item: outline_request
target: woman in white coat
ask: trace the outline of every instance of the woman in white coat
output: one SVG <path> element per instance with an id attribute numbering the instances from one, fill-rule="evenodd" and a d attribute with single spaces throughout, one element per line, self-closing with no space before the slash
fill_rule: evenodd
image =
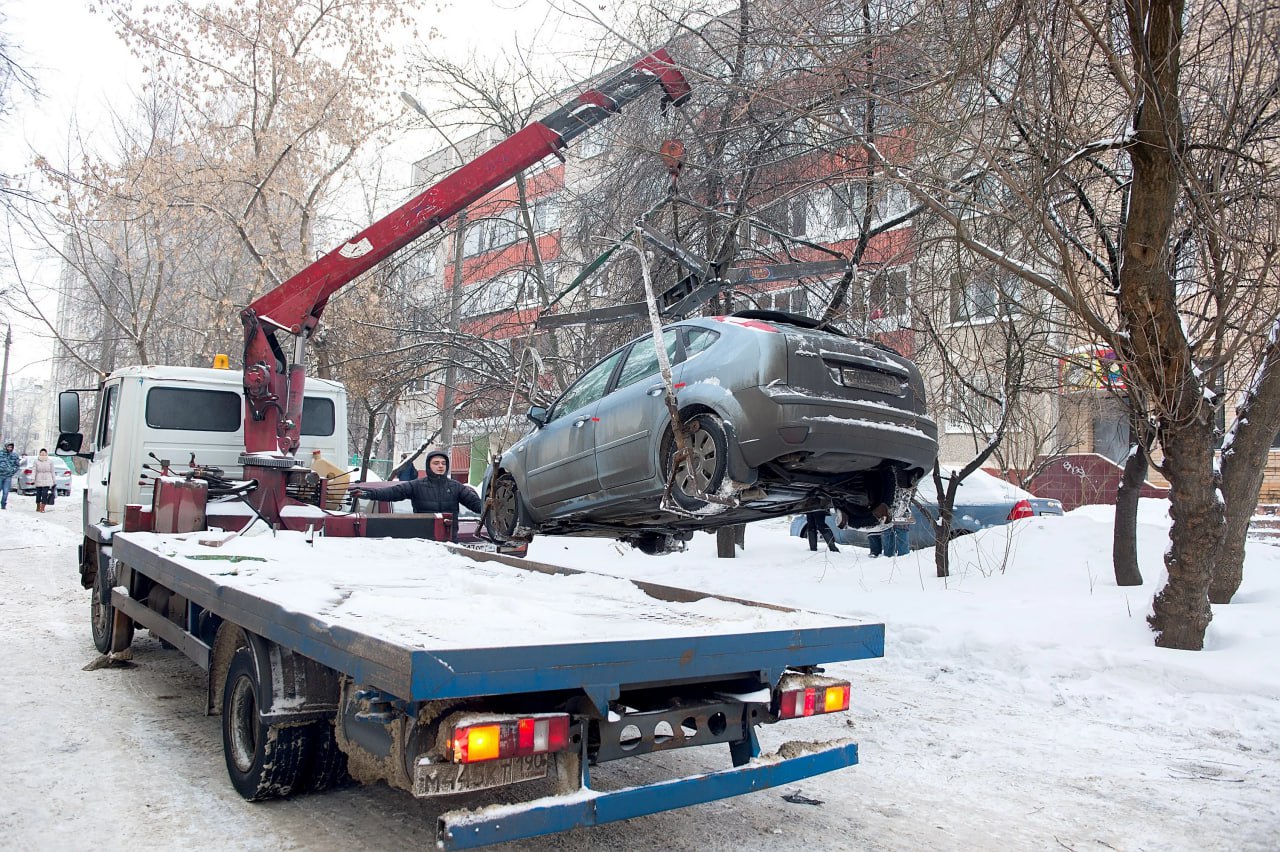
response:
<path id="1" fill-rule="evenodd" d="M 56 482 L 53 462 L 49 457 L 46 449 L 42 448 L 33 464 L 34 484 L 36 491 L 37 512 L 44 512 L 46 506 L 54 503 L 56 491 Z"/>

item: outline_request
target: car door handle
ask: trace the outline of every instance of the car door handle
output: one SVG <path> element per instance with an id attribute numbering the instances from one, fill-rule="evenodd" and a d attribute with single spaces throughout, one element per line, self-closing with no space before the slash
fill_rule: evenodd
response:
<path id="1" fill-rule="evenodd" d="M 652 397 L 656 397 L 662 395 L 664 391 L 664 386 L 658 385 L 659 386 L 652 387 L 646 392 L 648 396 Z"/>
<path id="2" fill-rule="evenodd" d="M 577 419 L 573 424 L 575 428 L 580 428 L 591 422 L 598 422 L 599 418 L 591 416 L 584 416 Z"/>

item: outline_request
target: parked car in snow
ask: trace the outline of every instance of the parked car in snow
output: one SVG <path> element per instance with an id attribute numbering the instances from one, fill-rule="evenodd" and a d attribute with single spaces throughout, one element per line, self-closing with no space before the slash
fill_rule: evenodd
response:
<path id="1" fill-rule="evenodd" d="M 20 457 L 20 463 L 17 475 L 12 479 L 11 490 L 18 491 L 24 495 L 34 495 L 36 490 L 33 464 L 37 457 L 24 455 Z M 53 464 L 57 494 L 61 496 L 69 496 L 71 492 L 72 473 L 64 459 L 57 456 L 49 456 L 50 460 Z"/>
<path id="2" fill-rule="evenodd" d="M 984 529 L 1004 525 L 1019 519 L 1040 516 L 1060 516 L 1064 514 L 1061 502 L 1055 499 L 1037 497 L 1030 492 L 978 469 L 959 484 L 954 510 L 951 539 Z M 912 550 L 936 546 L 935 520 L 939 513 L 930 479 L 926 479 L 911 506 L 912 521 L 907 542 Z M 833 512 L 824 518 L 837 543 L 868 547 L 868 530 L 847 525 L 841 529 Z M 805 516 L 799 516 L 791 522 L 791 534 L 808 538 L 808 524 Z M 951 471 L 943 469 L 943 477 L 951 475 Z"/>
<path id="3" fill-rule="evenodd" d="M 615 536 L 653 554 L 673 549 L 697 530 L 834 507 L 866 526 L 898 499 L 901 503 L 937 456 L 937 427 L 926 413 L 923 381 L 914 363 L 873 342 L 853 339 L 808 318 L 778 312 L 746 311 L 729 316 L 694 318 L 665 327 L 661 341 L 670 362 L 680 419 L 686 426 L 692 463 L 673 465 L 676 443 L 653 335 L 643 336 L 621 347 L 590 368 L 548 407 L 535 406 L 527 413 L 533 430 L 499 457 L 486 475 L 485 491 L 492 498 L 486 529 L 499 542 L 525 542 L 535 533 Z"/>

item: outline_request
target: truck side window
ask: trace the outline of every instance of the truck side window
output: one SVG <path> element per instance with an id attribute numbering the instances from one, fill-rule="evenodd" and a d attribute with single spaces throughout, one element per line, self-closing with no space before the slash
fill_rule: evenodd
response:
<path id="1" fill-rule="evenodd" d="M 610 378 L 624 352 L 617 352 L 595 366 L 570 386 L 555 404 L 548 422 L 553 421 L 569 413 L 597 401 L 603 397 Z"/>
<path id="2" fill-rule="evenodd" d="M 148 392 L 145 409 L 145 418 L 147 426 L 157 429 L 218 432 L 234 432 L 240 430 L 243 416 L 243 406 L 239 394 L 234 392 L 187 388 L 155 387 Z"/>
<path id="3" fill-rule="evenodd" d="M 119 384 L 107 388 L 102 402 L 98 425 L 97 446 L 100 450 L 110 445 L 114 431 L 114 418 Z"/>
<path id="4" fill-rule="evenodd" d="M 304 396 L 303 404 L 301 434 L 311 436 L 332 436 L 336 430 L 335 406 L 331 399 Z"/>

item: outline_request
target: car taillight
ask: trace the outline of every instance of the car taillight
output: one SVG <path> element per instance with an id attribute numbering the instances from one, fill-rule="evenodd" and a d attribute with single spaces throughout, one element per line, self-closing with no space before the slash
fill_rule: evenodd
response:
<path id="1" fill-rule="evenodd" d="M 778 329 L 770 324 L 757 320 L 740 317 L 726 316 L 715 316 L 715 320 L 721 322 L 738 325 L 742 327 L 773 333 L 778 333 Z"/>
<path id="2" fill-rule="evenodd" d="M 569 744 L 569 716 L 565 714 L 539 714 L 525 717 L 486 718 L 483 722 L 463 723 L 455 726 L 452 739 L 453 747 L 452 760 L 456 763 L 472 763 L 488 760 L 563 751 Z"/>
<path id="3" fill-rule="evenodd" d="M 1007 517 L 1007 521 L 1011 521 L 1025 518 L 1034 517 L 1035 513 L 1031 505 L 1027 499 L 1022 499 L 1013 506 Z"/>
<path id="4" fill-rule="evenodd" d="M 776 716 L 780 719 L 798 718 L 847 710 L 849 706 L 851 686 L 848 682 L 821 678 L 815 683 L 812 678 L 803 683 L 789 683 L 785 677 L 783 682 L 779 685 Z"/>
<path id="5" fill-rule="evenodd" d="M 24 468 L 23 474 L 28 476 L 33 474 L 33 469 L 29 468 L 25 469 Z"/>

